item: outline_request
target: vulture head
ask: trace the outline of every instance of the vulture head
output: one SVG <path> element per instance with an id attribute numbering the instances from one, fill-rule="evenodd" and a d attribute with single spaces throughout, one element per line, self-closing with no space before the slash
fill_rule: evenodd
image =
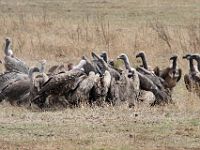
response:
<path id="1" fill-rule="evenodd" d="M 193 55 L 189 54 L 184 55 L 182 58 L 185 59 L 189 60 L 189 58 Z"/>
<path id="2" fill-rule="evenodd" d="M 196 65 L 195 66 L 193 61 L 194 57 L 190 54 L 185 54 L 187 55 L 183 56 L 183 59 L 185 59 L 189 61 L 189 67 L 191 72 L 198 72 L 198 67 Z"/>
<path id="3" fill-rule="evenodd" d="M 132 71 L 132 68 L 131 68 L 129 60 L 127 55 L 123 53 L 122 53 L 116 58 L 119 59 L 120 59 L 124 61 L 125 66 L 128 71 Z"/>
<path id="4" fill-rule="evenodd" d="M 101 58 L 107 63 L 108 63 L 108 56 L 106 52 L 104 50 L 100 55 Z"/>
<path id="5" fill-rule="evenodd" d="M 113 59 L 110 59 L 108 62 L 109 65 L 113 67 L 115 66 L 115 63 Z"/>
<path id="6" fill-rule="evenodd" d="M 141 57 L 141 58 L 145 57 L 145 52 L 144 51 L 140 51 L 137 55 L 136 53 L 136 58 Z"/>
<path id="7" fill-rule="evenodd" d="M 118 59 L 122 59 L 120 60 L 127 61 L 128 60 L 128 56 L 124 53 L 122 53 L 116 58 Z"/>
<path id="8" fill-rule="evenodd" d="M 6 45 L 12 44 L 11 43 L 11 38 L 10 37 L 6 37 L 5 39 Z"/>
<path id="9" fill-rule="evenodd" d="M 170 60 L 176 61 L 178 57 L 177 55 L 172 55 L 174 56 L 170 57 Z"/>
<path id="10" fill-rule="evenodd" d="M 29 73 L 28 74 L 30 78 L 32 77 L 33 73 L 38 72 L 39 74 L 40 70 L 38 67 L 34 67 L 29 69 Z"/>
<path id="11" fill-rule="evenodd" d="M 148 70 L 149 69 L 147 64 L 146 55 L 145 57 L 145 52 L 142 51 L 140 52 L 136 55 L 136 58 L 140 57 L 142 60 L 143 65 L 141 66 Z"/>

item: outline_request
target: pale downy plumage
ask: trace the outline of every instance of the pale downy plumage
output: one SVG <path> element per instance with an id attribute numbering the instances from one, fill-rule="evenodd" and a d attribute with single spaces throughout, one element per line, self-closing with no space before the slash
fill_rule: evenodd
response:
<path id="1" fill-rule="evenodd" d="M 76 64 L 78 65 L 72 67 L 72 70 L 80 70 L 84 71 L 84 65 L 86 65 L 86 60 L 82 59 L 81 60 L 79 63 L 80 64 Z"/>

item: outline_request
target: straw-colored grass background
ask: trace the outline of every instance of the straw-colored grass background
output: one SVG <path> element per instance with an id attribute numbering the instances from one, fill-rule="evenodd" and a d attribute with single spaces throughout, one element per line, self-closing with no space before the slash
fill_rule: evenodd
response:
<path id="1" fill-rule="evenodd" d="M 77 63 L 79 59 L 82 55 L 90 56 L 91 51 L 99 52 L 103 50 L 108 52 L 111 58 L 115 59 L 121 52 L 127 53 L 134 67 L 139 64 L 135 59 L 135 53 L 141 50 L 145 51 L 147 55 L 149 64 L 153 67 L 156 66 L 165 67 L 169 65 L 169 57 L 174 54 L 179 54 L 179 65 L 183 70 L 183 74 L 188 73 L 188 64 L 181 59 L 182 55 L 191 52 L 198 53 L 200 48 L 200 1 L 196 0 L 126 0 L 122 1 L 118 0 L 27 0 L 0 0 L 0 39 L 3 50 L 4 39 L 7 35 L 13 39 L 13 50 L 15 55 L 25 61 L 31 66 L 37 64 L 37 60 L 46 59 L 48 63 L 48 67 L 54 64 L 58 64 L 72 62 Z M 173 97 L 176 104 L 163 107 L 149 108 L 144 108 L 140 106 L 134 109 L 130 109 L 125 105 L 120 107 L 71 109 L 52 112 L 32 112 L 26 109 L 13 107 L 3 104 L 0 107 L 1 111 L 0 116 L 0 147 L 7 149 L 192 149 L 200 147 L 200 108 L 200 99 L 194 95 L 187 92 L 182 79 L 174 90 Z M 3 51 L 0 51 L 0 59 L 3 59 Z"/>

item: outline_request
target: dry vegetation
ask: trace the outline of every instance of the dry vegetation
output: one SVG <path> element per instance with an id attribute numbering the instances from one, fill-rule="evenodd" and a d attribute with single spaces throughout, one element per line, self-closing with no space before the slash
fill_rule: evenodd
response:
<path id="1" fill-rule="evenodd" d="M 38 59 L 47 59 L 49 65 L 71 61 L 76 62 L 79 57 L 83 55 L 89 55 L 92 50 L 98 51 L 105 50 L 114 58 L 121 52 L 128 53 L 134 65 L 138 65 L 133 56 L 139 50 L 144 50 L 148 55 L 149 63 L 153 66 L 159 64 L 159 66 L 165 66 L 169 63 L 168 58 L 174 53 L 182 55 L 188 52 L 199 52 L 200 46 L 200 1 L 196 0 L 129 0 L 122 1 L 118 0 L 34 0 L 8 0 L 0 0 L 0 42 L 8 35 L 14 40 L 13 48 L 16 55 L 26 61 L 31 65 L 35 64 Z M 159 108 L 143 109 L 142 106 L 134 109 L 129 109 L 125 106 L 113 108 L 85 108 L 52 112 L 34 112 L 21 108 L 15 108 L 3 103 L 0 107 L 1 111 L 0 116 L 0 147 L 6 149 L 196 149 L 200 148 L 200 108 L 200 99 L 186 91 L 182 80 L 174 90 L 174 96 L 175 104 L 168 106 Z M 183 72 L 187 71 L 187 63 L 181 60 L 179 66 L 183 68 Z M 0 51 L 0 60 L 4 54 Z"/>

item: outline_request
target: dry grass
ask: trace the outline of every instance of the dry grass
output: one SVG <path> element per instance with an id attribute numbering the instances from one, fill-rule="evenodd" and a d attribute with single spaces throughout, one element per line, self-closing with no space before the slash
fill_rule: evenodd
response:
<path id="1" fill-rule="evenodd" d="M 199 148 L 200 138 L 200 133 L 199 128 L 200 124 L 199 115 L 199 110 L 197 111 L 184 112 L 180 110 L 175 106 L 170 106 L 158 108 L 138 108 L 135 110 L 131 109 L 127 109 L 127 106 L 102 108 L 98 108 L 90 109 L 92 108 L 69 109 L 61 111 L 51 112 L 31 112 L 28 110 L 24 110 L 21 108 L 12 107 L 5 105 L 7 106 L 1 106 L 0 124 L 0 144 L 1 148 L 10 149 L 190 149 Z"/>
<path id="2" fill-rule="evenodd" d="M 174 53 L 182 55 L 188 52 L 199 52 L 200 44 L 200 1 L 196 0 L 159 0 L 128 0 L 124 1 L 116 0 L 59 0 L 55 1 L 39 0 L 18 0 L 17 2 L 13 0 L 0 0 L 0 42 L 8 35 L 13 39 L 13 48 L 16 55 L 27 62 L 31 65 L 35 65 L 36 61 L 40 59 L 47 59 L 48 65 L 57 64 L 62 62 L 67 63 L 70 61 L 76 62 L 79 57 L 83 55 L 89 55 L 92 50 L 98 52 L 102 50 L 108 51 L 109 55 L 114 58 L 121 52 L 129 54 L 131 60 L 134 65 L 137 65 L 134 55 L 137 51 L 142 50 L 146 52 L 151 66 L 167 66 L 169 62 L 168 58 Z M 125 106 L 113 108 L 87 108 L 49 112 L 34 112 L 21 108 L 16 108 L 5 105 L 0 106 L 1 111 L 0 116 L 0 147 L 7 149 L 190 149 L 199 148 L 200 138 L 199 129 L 200 125 L 199 114 L 200 101 L 198 97 L 187 92 L 182 80 L 175 89 L 173 96 L 175 101 L 175 105 L 158 108 L 148 108 L 139 107 L 134 109 L 129 109 Z M 187 71 L 187 63 L 179 59 L 180 68 L 182 66 L 184 74 Z M 0 59 L 4 58 L 2 50 L 0 53 Z"/>

